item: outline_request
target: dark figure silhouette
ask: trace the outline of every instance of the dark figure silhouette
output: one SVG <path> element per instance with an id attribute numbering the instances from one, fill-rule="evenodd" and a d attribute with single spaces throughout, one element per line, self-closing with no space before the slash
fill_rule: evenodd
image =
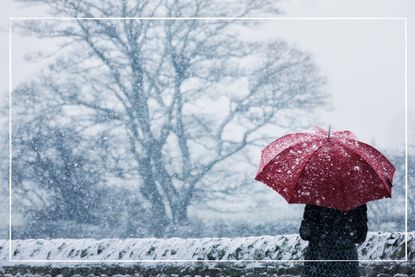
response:
<path id="1" fill-rule="evenodd" d="M 367 222 L 367 208 L 365 204 L 346 212 L 335 209 L 311 205 L 306 205 L 303 218 L 300 229 L 300 237 L 304 240 L 310 241 L 306 249 L 304 257 L 305 260 L 358 260 L 358 256 L 356 244 L 364 243 L 368 231 Z M 359 263 L 356 261 L 346 262 L 313 262 L 304 262 L 304 269 L 302 277 L 359 277 Z"/>

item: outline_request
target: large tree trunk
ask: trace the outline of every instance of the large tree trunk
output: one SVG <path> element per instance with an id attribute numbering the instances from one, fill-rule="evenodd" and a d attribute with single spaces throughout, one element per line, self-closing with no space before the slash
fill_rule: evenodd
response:
<path id="1" fill-rule="evenodd" d="M 175 215 L 177 223 L 181 225 L 188 223 L 188 205 L 183 203 L 180 204 L 175 211 Z"/>
<path id="2" fill-rule="evenodd" d="M 129 139 L 130 138 L 131 151 L 137 163 L 139 176 L 142 178 L 142 184 L 140 187 L 140 192 L 149 202 L 151 207 L 150 212 L 152 216 L 151 225 L 151 229 L 156 237 L 162 237 L 169 222 L 163 200 L 163 198 L 158 189 L 156 183 L 153 173 L 151 162 L 151 158 L 154 146 L 149 142 L 145 145 L 142 146 L 142 152 L 139 152 L 139 136 L 133 114 L 131 114 L 129 127 L 130 131 Z"/>
<path id="3" fill-rule="evenodd" d="M 168 224 L 168 220 L 166 212 L 164 205 L 163 200 L 158 190 L 151 173 L 149 175 L 147 171 L 152 169 L 146 166 L 142 166 L 144 167 L 140 167 L 140 172 L 143 177 L 144 175 L 144 184 L 140 188 L 142 195 L 150 202 L 151 206 L 151 212 L 152 216 L 151 225 L 151 229 L 154 233 L 154 236 L 158 237 L 162 237 L 166 228 Z"/>
<path id="4" fill-rule="evenodd" d="M 153 151 L 151 151 L 153 164 L 154 168 L 153 169 L 156 174 L 154 176 L 157 180 L 166 196 L 166 199 L 169 205 L 171 212 L 171 223 L 176 224 L 181 224 L 183 221 L 182 217 L 183 217 L 179 211 L 182 210 L 183 202 L 181 198 L 180 194 L 175 187 L 173 183 L 172 178 L 165 167 L 166 165 L 163 159 L 162 150 L 162 145 L 155 143 L 153 145 Z"/>

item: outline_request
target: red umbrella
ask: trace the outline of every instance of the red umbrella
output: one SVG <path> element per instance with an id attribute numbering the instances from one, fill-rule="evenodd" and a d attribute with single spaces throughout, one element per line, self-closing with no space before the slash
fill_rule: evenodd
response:
<path id="1" fill-rule="evenodd" d="M 286 135 L 277 139 L 263 149 L 258 172 L 255 179 L 264 183 L 278 192 L 290 203 L 310 204 L 328 207 L 346 211 L 373 200 L 391 197 L 392 182 L 395 169 L 391 162 L 381 153 L 371 146 L 357 140 L 353 133 L 349 131 L 341 131 L 327 132 L 319 127 L 310 132 L 306 132 Z"/>

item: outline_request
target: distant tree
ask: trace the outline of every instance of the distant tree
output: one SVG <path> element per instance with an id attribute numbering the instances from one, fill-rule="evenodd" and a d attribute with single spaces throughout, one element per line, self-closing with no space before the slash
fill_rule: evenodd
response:
<path id="1" fill-rule="evenodd" d="M 0 239 L 7 239 L 9 234 L 8 235 L 9 227 L 9 181 L 9 138 L 8 133 L 9 129 L 8 118 L 8 110 L 7 105 L 8 99 L 3 99 L 3 102 L 0 102 L 0 149 L 3 149 L 0 152 L 0 179 L 2 183 L 0 187 L 0 216 L 3 220 L 0 221 Z"/>
<path id="2" fill-rule="evenodd" d="M 149 229 L 157 236 L 162 236 L 168 225 L 184 225 L 188 220 L 188 209 L 199 189 L 205 189 L 203 181 L 210 175 L 221 174 L 220 165 L 264 139 L 263 131 L 274 126 L 293 127 L 299 112 L 308 113 L 325 104 L 327 94 L 322 89 L 324 81 L 309 55 L 279 40 L 266 43 L 248 43 L 240 38 L 235 28 L 259 26 L 260 21 L 238 20 L 145 20 L 127 19 L 119 20 L 81 19 L 97 17 L 153 17 L 157 16 L 180 17 L 229 16 L 240 18 L 268 12 L 275 14 L 278 10 L 272 0 L 226 2 L 202 0 L 194 1 L 95 1 L 91 0 L 71 1 L 26 0 L 22 2 L 47 4 L 52 15 L 79 18 L 74 20 L 23 21 L 18 23 L 19 30 L 24 34 L 45 38 L 62 38 L 56 61 L 37 79 L 40 85 L 53 99 L 49 102 L 62 107 L 61 113 L 70 115 L 68 125 L 83 133 L 93 130 L 101 137 L 105 134 L 108 150 L 105 154 L 110 174 L 117 173 L 120 180 L 135 178 L 140 194 L 147 200 L 143 204 L 151 218 Z M 240 173 L 243 167 L 233 173 Z"/>
<path id="3" fill-rule="evenodd" d="M 17 238 L 38 237 L 76 237 L 91 236 L 91 232 L 97 237 L 107 236 L 113 233 L 120 237 L 133 236 L 143 236 L 146 223 L 142 218 L 146 211 L 140 206 L 137 194 L 126 188 L 109 188 L 102 178 L 106 172 L 108 166 L 106 136 L 105 132 L 98 136 L 88 137 L 76 130 L 74 125 L 66 124 L 62 105 L 55 105 L 54 98 L 49 98 L 48 91 L 42 90 L 33 81 L 20 85 L 13 93 L 13 130 L 12 193 L 13 215 L 23 214 L 27 224 L 12 229 Z M 110 167 L 115 170 L 115 176 L 119 175 L 116 165 Z M 79 232 L 71 233 L 77 225 Z M 106 230 L 108 234 L 104 235 L 99 230 Z M 2 160 L 6 166 L 6 154 Z M 2 111 L 8 110 L 5 104 Z M 80 230 L 89 230 L 85 234 Z"/>
<path id="4" fill-rule="evenodd" d="M 100 174 L 97 169 L 98 163 L 89 148 L 89 142 L 72 127 L 59 122 L 56 117 L 62 107 L 52 105 L 44 94 L 32 82 L 21 86 L 14 91 L 13 98 L 13 117 L 12 140 L 13 150 L 12 171 L 13 203 L 14 211 L 24 210 L 26 216 L 40 224 L 50 221 L 59 220 L 67 220 L 87 224 L 97 224 L 97 219 L 92 212 L 96 212 L 99 196 Z M 50 106 L 42 105 L 49 102 Z M 35 210 L 30 214 L 31 209 Z"/>
<path id="5" fill-rule="evenodd" d="M 392 193 L 392 199 L 382 199 L 370 202 L 368 205 L 369 229 L 373 231 L 382 231 L 386 230 L 391 231 L 404 231 L 405 221 L 405 170 L 405 158 L 404 153 L 388 153 L 384 151 L 387 156 L 395 167 L 396 169 L 393 182 Z"/>
<path id="6" fill-rule="evenodd" d="M 415 231 L 415 154 L 414 152 L 415 148 L 415 144 L 411 144 L 408 153 L 408 189 L 407 193 L 408 199 L 408 231 Z"/>
<path id="7" fill-rule="evenodd" d="M 46 124 L 37 128 L 32 123 L 31 126 L 21 126 L 26 129 L 26 134 L 18 133 L 14 142 L 19 145 L 14 153 L 13 166 L 13 183 L 16 189 L 13 191 L 15 195 L 22 193 L 35 193 L 27 182 L 35 182 L 41 186 L 47 192 L 52 192 L 54 195 L 53 206 L 46 210 L 44 215 L 50 220 L 62 219 L 69 220 L 74 220 L 81 223 L 93 223 L 93 215 L 89 212 L 93 211 L 99 178 L 94 168 L 94 163 L 90 163 L 88 157 L 82 152 L 77 152 L 84 149 L 76 149 L 76 145 L 80 144 L 80 137 L 76 136 L 72 130 L 56 128 L 51 128 Z"/>

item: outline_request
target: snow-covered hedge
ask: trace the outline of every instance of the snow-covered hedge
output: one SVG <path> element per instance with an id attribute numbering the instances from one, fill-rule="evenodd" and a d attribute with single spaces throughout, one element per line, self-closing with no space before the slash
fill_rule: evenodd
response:
<path id="1" fill-rule="evenodd" d="M 282 268 L 287 273 L 291 271 L 298 274 L 298 268 L 301 264 L 303 250 L 307 243 L 301 240 L 298 235 L 282 235 L 278 236 L 249 237 L 239 238 L 222 238 L 182 239 L 178 238 L 160 239 L 105 239 L 101 240 L 89 239 L 40 239 L 12 240 L 12 259 L 17 261 L 9 261 L 9 241 L 0 239 L 0 261 L 4 268 L 20 267 L 24 266 L 39 267 L 51 266 L 56 267 L 68 267 L 98 264 L 102 267 L 116 265 L 126 268 L 139 265 L 141 269 L 149 269 L 162 266 L 172 268 L 194 268 L 195 264 L 206 269 L 220 268 L 224 270 L 232 267 L 246 270 L 250 268 L 273 268 L 280 273 Z M 400 264 L 405 258 L 405 238 L 403 233 L 368 233 L 367 239 L 359 248 L 359 260 L 401 260 L 389 265 Z M 409 232 L 408 237 L 408 258 L 415 261 L 415 232 Z M 372 269 L 382 263 L 373 263 L 367 262 L 367 266 Z M 286 260 L 286 262 L 276 262 L 271 260 Z M 39 262 L 39 260 L 50 260 L 45 262 Z M 141 262 L 131 262 L 135 260 L 141 260 Z M 158 263 L 154 260 L 163 260 Z"/>

